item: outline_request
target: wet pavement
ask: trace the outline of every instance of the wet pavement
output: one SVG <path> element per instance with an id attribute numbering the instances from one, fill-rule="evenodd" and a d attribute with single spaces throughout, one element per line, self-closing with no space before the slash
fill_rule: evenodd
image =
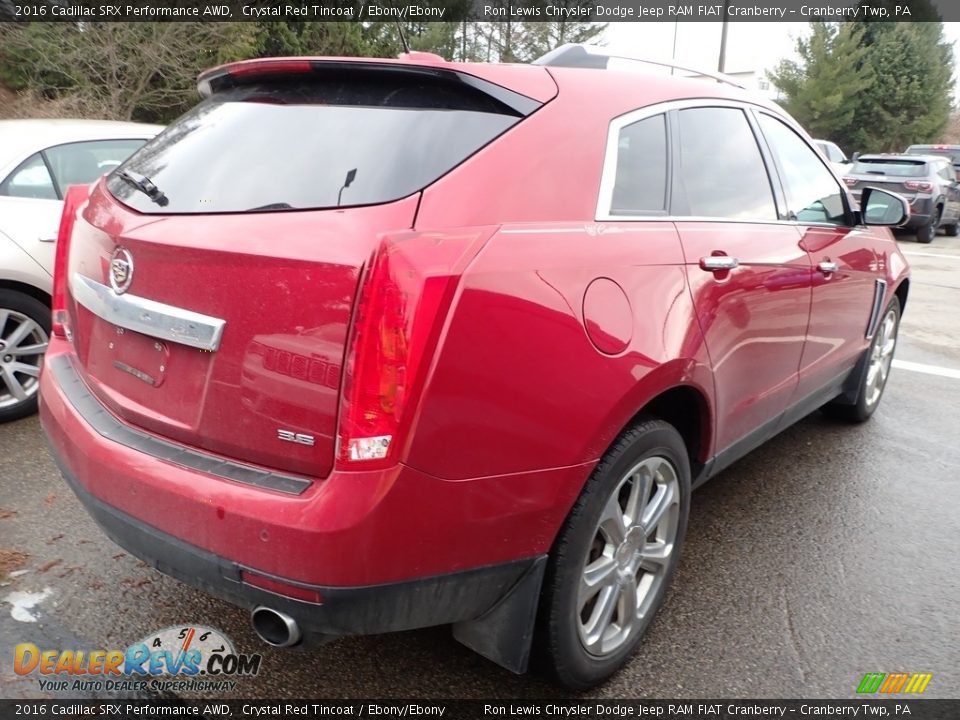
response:
<path id="1" fill-rule="evenodd" d="M 960 371 L 960 240 L 938 236 L 931 246 L 900 238 L 915 271 L 896 358 L 914 365 L 895 368 L 880 409 L 868 424 L 848 427 L 815 413 L 748 456 L 694 494 L 686 546 L 676 580 L 641 649 L 626 669 L 588 696 L 625 698 L 790 697 L 851 697 L 865 672 L 932 672 L 926 697 L 960 697 L 960 378 L 916 371 L 925 366 Z M 12 671 L 13 645 L 30 641 L 43 648 L 120 649 L 158 629 L 173 625 L 202 624 L 223 629 L 240 651 L 264 654 L 260 676 L 242 681 L 233 697 L 371 698 L 558 698 L 566 695 L 538 673 L 515 677 L 457 644 L 445 627 L 376 637 L 342 639 L 318 649 L 275 651 L 256 640 L 244 613 L 155 572 L 107 540 L 62 481 L 48 455 L 35 417 L 0 427 L 0 577 L 0 669 L 0 698 L 45 697 L 34 677 L 18 678 Z M 11 593 L 47 594 L 33 609 L 4 602 Z"/>

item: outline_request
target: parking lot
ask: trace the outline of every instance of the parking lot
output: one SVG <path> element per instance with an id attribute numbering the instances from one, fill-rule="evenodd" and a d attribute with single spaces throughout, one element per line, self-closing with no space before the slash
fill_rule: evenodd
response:
<path id="1" fill-rule="evenodd" d="M 900 336 L 896 365 L 879 411 L 867 425 L 847 426 L 814 414 L 731 467 L 694 495 L 684 556 L 667 602 L 629 668 L 589 695 L 599 697 L 851 697 L 865 672 L 933 672 L 926 697 L 956 697 L 960 691 L 960 576 L 957 557 L 960 535 L 960 239 L 940 236 L 931 245 L 918 245 L 908 235 L 899 239 L 913 267 L 913 281 Z M 25 641 L 50 649 L 119 649 L 163 627 L 187 623 L 221 627 L 241 652 L 263 652 L 260 676 L 242 681 L 233 696 L 336 698 L 560 697 L 560 692 L 538 674 L 515 676 L 458 645 L 444 628 L 373 637 L 344 639 L 314 650 L 273 651 L 255 638 L 244 613 L 153 571 L 107 540 L 62 481 L 46 450 L 36 417 L 0 427 L 0 571 L 18 573 L 0 588 L 0 680 L 3 697 L 45 697 L 33 678 L 17 678 L 12 669 L 12 646 Z M 12 592 L 40 593 L 45 598 L 33 608 L 37 623 L 15 619 L 9 599 Z"/>

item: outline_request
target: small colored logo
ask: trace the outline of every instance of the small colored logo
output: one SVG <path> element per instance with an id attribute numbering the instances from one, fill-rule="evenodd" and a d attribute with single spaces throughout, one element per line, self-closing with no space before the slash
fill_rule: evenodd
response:
<path id="1" fill-rule="evenodd" d="M 911 673 L 903 672 L 887 673 L 875 672 L 865 674 L 862 679 L 856 691 L 859 694 L 874 694 L 878 693 L 889 694 L 903 693 L 908 694 L 922 694 L 933 677 L 932 673 Z"/>

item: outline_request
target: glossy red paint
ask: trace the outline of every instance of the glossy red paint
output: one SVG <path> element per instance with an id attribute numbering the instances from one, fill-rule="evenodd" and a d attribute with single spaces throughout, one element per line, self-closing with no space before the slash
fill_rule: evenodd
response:
<path id="1" fill-rule="evenodd" d="M 157 434 L 222 455 L 311 476 L 324 477 L 332 467 L 344 349 L 360 272 L 384 231 L 409 229 L 416 210 L 416 198 L 374 207 L 273 214 L 253 220 L 243 215 L 145 217 L 125 208 L 99 184 L 75 227 L 69 271 L 108 285 L 109 259 L 115 246 L 128 249 L 137 266 L 129 293 L 227 320 L 221 348 L 211 353 L 117 329 L 79 304 L 73 303 L 74 347 L 87 384 L 108 409 L 122 419 Z M 277 428 L 312 435 L 317 442 L 311 447 L 278 441 Z M 138 368 L 163 381 L 153 385 L 117 368 L 118 362 Z"/>
<path id="2" fill-rule="evenodd" d="M 490 477 L 463 478 L 452 483 L 402 465 L 385 470 L 332 473 L 298 497 L 229 481 L 186 469 L 111 442 L 96 434 L 64 397 L 49 373 L 45 373 L 42 417 L 57 456 L 77 475 L 87 491 L 108 505 L 181 540 L 262 573 L 309 584 L 346 587 L 371 585 L 445 573 L 536 555 L 548 550 L 556 529 L 578 493 L 591 464 Z M 68 342 L 56 339 L 50 346 L 50 359 L 71 351 Z"/>
<path id="3" fill-rule="evenodd" d="M 546 553 L 595 464 L 633 419 L 663 393 L 684 387 L 696 400 L 694 463 L 698 470 L 835 376 L 849 371 L 868 341 L 864 336 L 876 278 L 887 280 L 886 302 L 909 271 L 886 230 L 806 227 L 794 222 L 719 222 L 667 217 L 616 221 L 596 220 L 599 187 L 610 121 L 624 113 L 661 102 L 705 97 L 755 102 L 739 90 L 685 79 L 586 70 L 439 64 L 499 84 L 546 104 L 418 194 L 385 205 L 320 211 L 176 216 L 138 215 L 97 186 L 74 230 L 68 271 L 106 284 L 111 252 L 119 245 L 136 257 L 137 271 L 129 293 L 223 319 L 228 323 L 219 350 L 211 353 L 118 330 L 67 297 L 75 339 L 53 339 L 48 355 L 69 357 L 105 411 L 144 431 L 220 457 L 307 476 L 313 484 L 297 496 L 236 483 L 143 454 L 99 435 L 83 420 L 49 372 L 41 378 L 42 418 L 55 453 L 88 492 L 105 504 L 184 542 L 265 575 L 329 587 L 371 585 L 466 570 Z M 383 389 L 368 373 L 382 357 L 354 366 L 376 325 L 363 325 L 356 312 L 378 256 L 399 291 L 394 335 L 415 356 L 391 455 L 370 466 L 335 453 L 336 438 L 374 420 L 365 412 L 351 419 L 351 407 Z M 739 258 L 735 271 L 701 270 L 700 258 L 719 254 Z M 440 299 L 423 312 L 417 309 L 429 278 L 444 283 Z M 161 382 L 152 386 L 115 367 L 116 359 L 154 373 Z M 277 428 L 312 436 L 314 446 L 281 442 Z M 366 395 L 344 383 L 345 367 L 362 375 Z M 815 268 L 825 258 L 841 266 L 828 277 Z M 414 55 L 397 63 L 439 65 Z M 367 341 L 355 341 L 357 326 L 367 327 Z M 242 63 L 222 71 L 254 72 Z"/>

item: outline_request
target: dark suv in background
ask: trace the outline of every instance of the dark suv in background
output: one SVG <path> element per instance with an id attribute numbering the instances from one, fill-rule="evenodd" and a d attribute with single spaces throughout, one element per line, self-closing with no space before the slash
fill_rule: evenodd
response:
<path id="1" fill-rule="evenodd" d="M 914 155 L 926 155 L 943 156 L 949 158 L 956 171 L 960 172 L 960 145 L 952 145 L 939 144 L 935 145 L 910 145 L 904 153 Z"/>
<path id="2" fill-rule="evenodd" d="M 909 201 L 911 213 L 905 227 L 915 229 L 918 242 L 930 243 L 935 236 L 937 229 L 942 227 L 948 236 L 954 237 L 958 235 L 958 224 L 960 220 L 960 196 L 955 169 L 950 158 L 938 155 L 915 155 L 877 154 L 859 156 L 848 175 L 844 179 L 854 196 L 859 200 L 862 189 L 867 186 L 892 190 L 902 195 Z"/>

